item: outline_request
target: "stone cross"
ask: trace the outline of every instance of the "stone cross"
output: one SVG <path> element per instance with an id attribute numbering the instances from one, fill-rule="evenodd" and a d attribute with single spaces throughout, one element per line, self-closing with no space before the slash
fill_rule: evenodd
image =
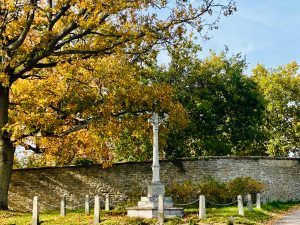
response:
<path id="1" fill-rule="evenodd" d="M 153 113 L 150 119 L 148 120 L 150 121 L 153 127 L 153 159 L 152 170 L 153 174 L 152 179 L 152 183 L 160 183 L 160 177 L 159 172 L 160 168 L 159 163 L 159 157 L 158 132 L 158 128 L 162 121 L 159 117 L 157 113 Z"/>

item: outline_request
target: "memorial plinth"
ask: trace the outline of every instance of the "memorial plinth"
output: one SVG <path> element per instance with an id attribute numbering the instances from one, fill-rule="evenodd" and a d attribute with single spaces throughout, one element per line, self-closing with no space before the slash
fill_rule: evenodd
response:
<path id="1" fill-rule="evenodd" d="M 127 208 L 127 215 L 130 217 L 153 218 L 158 218 L 158 201 L 159 195 L 165 195 L 165 187 L 160 181 L 159 172 L 160 168 L 159 164 L 158 143 L 158 127 L 161 121 L 156 113 L 154 113 L 150 120 L 153 126 L 153 153 L 152 176 L 152 181 L 148 188 L 148 197 L 141 197 L 141 199 L 138 203 L 137 207 Z M 172 206 L 174 205 L 171 197 L 164 197 L 164 218 L 177 217 L 183 217 L 183 209 Z"/>
<path id="2" fill-rule="evenodd" d="M 158 198 L 157 196 L 154 196 L 150 197 L 141 197 L 141 199 L 138 203 L 137 207 L 132 207 L 127 209 L 127 215 L 130 217 L 154 218 L 157 218 L 158 214 Z M 178 208 L 173 206 L 173 202 L 171 197 L 164 197 L 164 216 L 165 218 L 176 217 L 182 217 L 183 215 L 183 210 L 182 208 Z"/>

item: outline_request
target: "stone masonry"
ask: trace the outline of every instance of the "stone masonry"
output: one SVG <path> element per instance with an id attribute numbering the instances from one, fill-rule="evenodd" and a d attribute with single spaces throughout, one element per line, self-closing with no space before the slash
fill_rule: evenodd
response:
<path id="1" fill-rule="evenodd" d="M 152 172 L 151 167 L 152 162 L 145 162 L 139 163 L 130 162 L 126 163 L 118 163 L 109 168 L 102 168 L 101 165 L 83 166 L 74 166 L 47 168 L 17 169 L 13 171 L 12 179 L 10 187 L 9 200 L 9 209 L 27 211 L 31 210 L 32 204 L 32 200 L 35 195 L 39 196 L 41 204 L 41 210 L 48 209 L 55 209 L 42 203 L 45 203 L 58 206 L 62 197 L 66 196 L 68 207 L 75 207 L 84 203 L 85 196 L 88 194 L 91 196 L 98 194 L 103 205 L 105 194 L 109 194 L 111 199 L 112 205 L 116 205 L 134 193 L 139 196 L 147 193 L 147 187 L 151 180 L 151 176 Z M 188 159 L 175 162 L 160 160 L 160 168 L 161 180 L 167 187 L 174 182 L 181 182 L 187 180 L 197 182 L 204 176 L 212 176 L 223 181 L 227 181 L 239 177 L 244 177 L 249 176 L 266 184 L 267 190 L 262 194 L 262 198 L 266 198 L 269 200 L 300 200 L 300 159 L 290 158 L 246 157 L 203 157 L 196 159 Z"/>

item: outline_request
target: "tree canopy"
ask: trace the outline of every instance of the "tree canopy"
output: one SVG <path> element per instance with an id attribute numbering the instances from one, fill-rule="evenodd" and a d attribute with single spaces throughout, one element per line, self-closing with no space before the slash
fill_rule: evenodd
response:
<path id="1" fill-rule="evenodd" d="M 154 109 L 152 106 L 146 107 L 147 103 L 162 102 L 168 92 L 168 88 L 164 87 L 166 94 L 162 94 L 154 87 L 146 86 L 140 90 L 134 90 L 134 86 L 140 86 L 139 78 L 129 76 L 137 72 L 136 62 L 147 62 L 152 60 L 160 46 L 172 46 L 183 41 L 187 26 L 192 26 L 200 31 L 206 26 L 205 15 L 212 14 L 215 9 L 218 13 L 231 14 L 236 8 L 230 0 L 226 5 L 206 0 L 198 4 L 192 4 L 187 1 L 179 1 L 175 4 L 164 1 L 129 1 L 125 0 L 113 1 L 51 1 L 24 0 L 22 1 L 5 1 L 0 4 L 1 20 L 1 54 L 2 58 L 0 79 L 3 88 L 11 88 L 11 103 L 9 123 L 5 123 L 4 127 L 14 143 L 28 146 L 28 139 L 36 139 L 36 135 L 49 138 L 66 136 L 75 131 L 85 128 L 93 121 L 101 124 L 108 119 L 107 115 L 117 117 L 129 112 L 136 114 L 143 111 Z M 114 92 L 115 99 L 111 98 L 111 92 L 106 96 L 102 95 L 105 89 L 110 88 L 116 84 Z M 152 90 L 153 97 L 148 93 L 144 93 L 144 102 L 138 102 L 139 94 L 148 90 Z M 142 104 L 139 109 L 126 108 L 135 101 L 137 105 Z M 165 17 L 158 16 L 157 12 L 163 8 Z M 118 56 L 127 63 L 123 69 Z M 136 100 L 128 100 L 129 95 Z M 107 102 L 106 98 L 112 101 L 104 106 Z M 107 118 L 100 122 L 101 117 Z M 214 23 L 208 25 L 213 27 Z"/>
<path id="2" fill-rule="evenodd" d="M 216 155 L 264 155 L 265 153 L 259 147 L 259 143 L 263 141 L 262 125 L 263 119 L 263 114 L 265 106 L 263 97 L 258 88 L 257 84 L 250 78 L 242 74 L 246 66 L 245 60 L 238 55 L 236 56 L 228 57 L 223 53 L 219 55 L 212 53 L 210 57 L 201 60 L 193 53 L 196 53 L 195 49 L 187 53 L 187 47 L 180 54 L 176 54 L 167 72 L 161 76 L 167 83 L 171 83 L 174 89 L 174 96 L 183 106 L 187 115 L 187 128 L 179 130 L 174 129 L 169 136 L 167 153 L 174 157 L 183 156 Z"/>
<path id="3" fill-rule="evenodd" d="M 182 111 L 181 106 L 172 101 L 170 91 L 169 85 L 149 85 L 143 81 L 141 69 L 129 63 L 121 57 L 110 56 L 102 59 L 90 59 L 71 65 L 61 64 L 48 71 L 52 76 L 39 79 L 18 80 L 11 88 L 11 98 L 13 103 L 11 117 L 11 125 L 7 128 L 12 134 L 12 140 L 19 144 L 38 153 L 46 153 L 49 162 L 60 164 L 68 164 L 77 159 L 87 158 L 96 162 L 112 161 L 113 155 L 112 147 L 121 137 L 125 130 L 131 130 L 130 136 L 140 136 L 146 132 L 148 112 L 155 111 L 167 113 L 172 117 Z"/>
<path id="4" fill-rule="evenodd" d="M 264 132 L 266 135 L 266 140 L 264 143 L 264 147 L 269 155 L 278 156 L 286 156 L 290 153 L 295 153 L 299 154 L 300 134 L 300 76 L 298 72 L 299 67 L 295 61 L 286 65 L 273 69 L 268 69 L 264 66 L 260 64 L 255 68 L 253 70 L 253 77 L 258 84 L 260 89 L 263 94 L 267 104 L 264 118 Z"/>

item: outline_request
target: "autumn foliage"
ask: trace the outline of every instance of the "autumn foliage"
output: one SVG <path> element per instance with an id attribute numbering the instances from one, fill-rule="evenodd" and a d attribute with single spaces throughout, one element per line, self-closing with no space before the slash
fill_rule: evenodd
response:
<path id="1" fill-rule="evenodd" d="M 159 87 L 143 81 L 139 70 L 152 63 L 161 47 L 171 48 L 184 41 L 189 28 L 201 33 L 205 27 L 214 29 L 221 14 L 229 15 L 236 10 L 233 1 L 227 0 L 222 3 L 212 0 L 205 0 L 192 4 L 192 1 L 180 0 L 176 1 L 140 0 L 133 1 L 122 0 L 4 0 L 0 2 L 0 181 L 0 209 L 8 209 L 7 196 L 15 148 L 19 144 L 37 152 L 45 152 L 55 156 L 62 156 L 63 160 L 69 161 L 72 155 L 92 153 L 93 157 L 99 159 L 99 155 L 109 159 L 109 146 L 130 119 L 136 122 L 137 130 L 147 116 L 141 114 L 159 108 L 159 113 L 171 113 L 179 107 L 169 101 L 167 85 Z M 83 147 L 85 153 L 80 153 L 79 146 Z M 97 146 L 88 144 L 100 142 Z M 71 150 L 65 151 L 69 144 Z M 81 131 L 88 129 L 88 133 Z"/>

